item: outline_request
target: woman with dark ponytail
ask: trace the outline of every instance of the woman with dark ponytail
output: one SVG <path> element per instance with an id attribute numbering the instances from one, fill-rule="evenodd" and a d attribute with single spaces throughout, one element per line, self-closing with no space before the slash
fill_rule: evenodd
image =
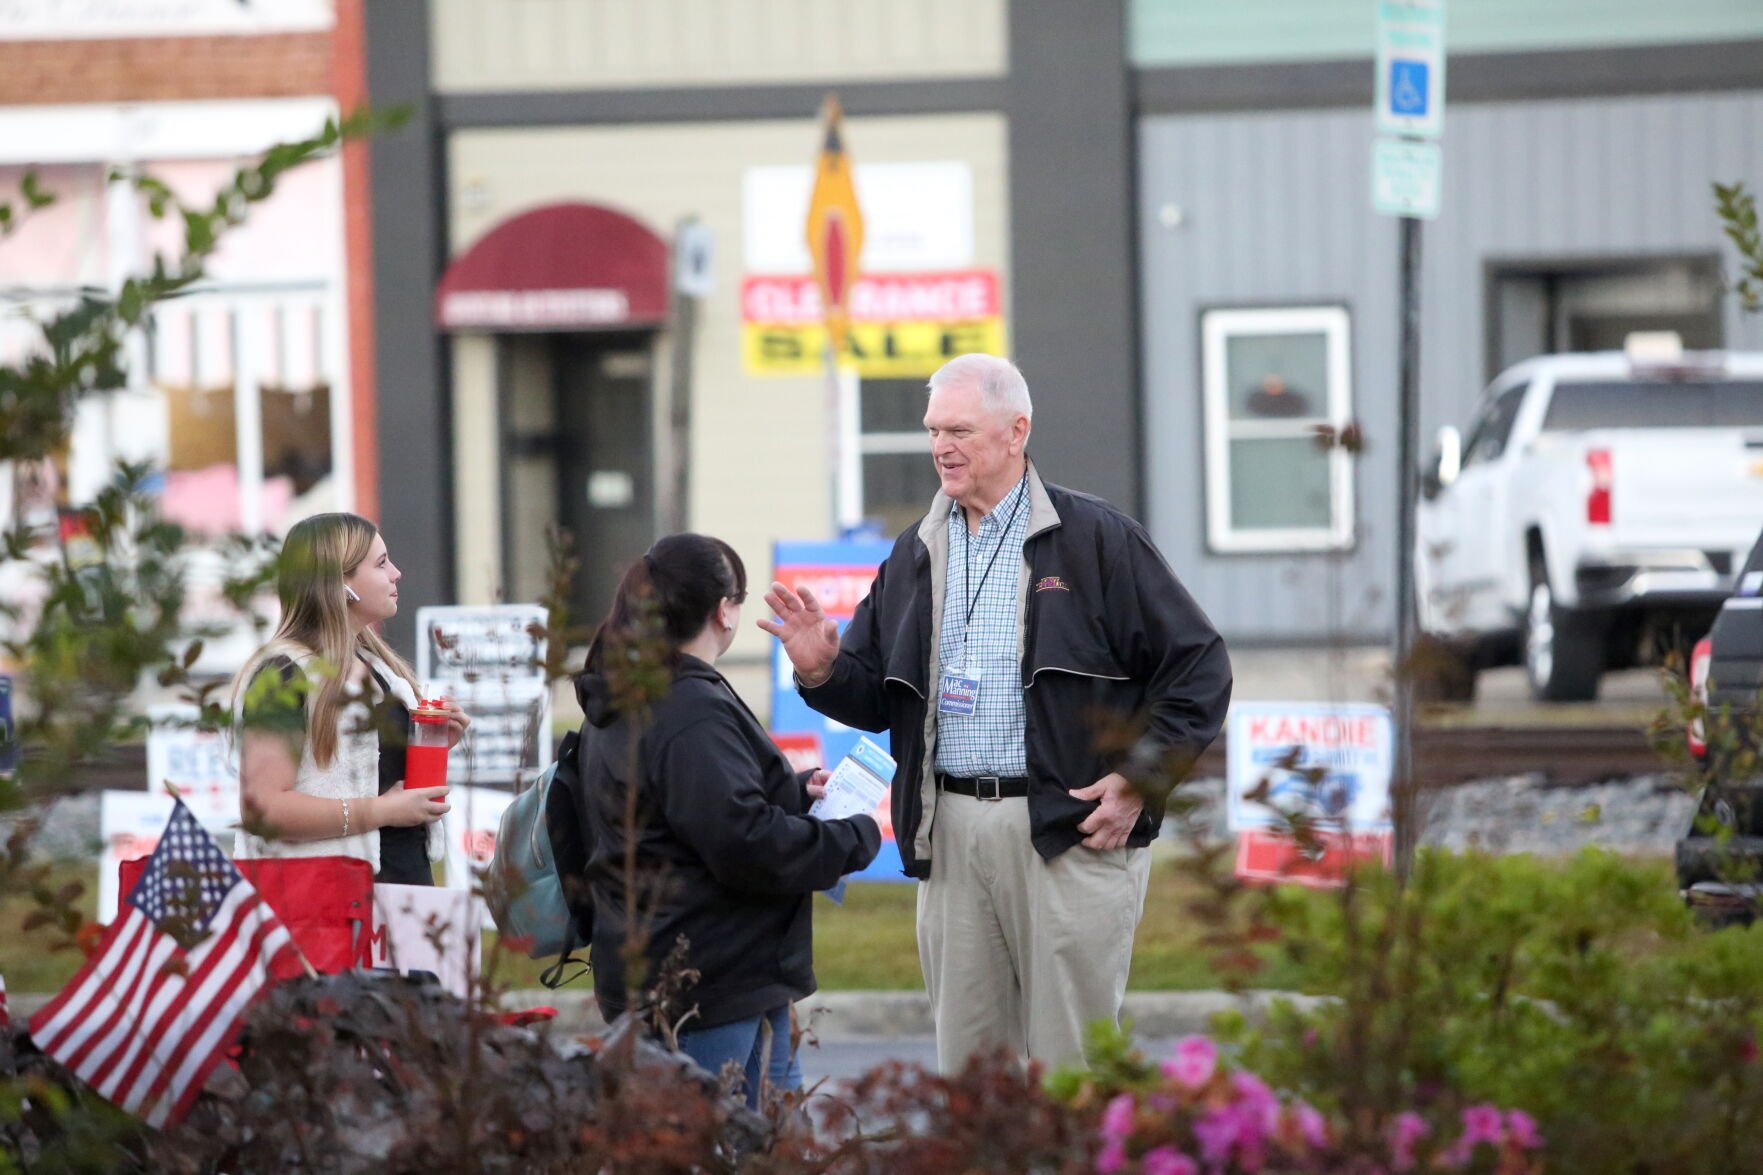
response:
<path id="1" fill-rule="evenodd" d="M 695 533 L 664 537 L 626 573 L 576 684 L 587 722 L 580 755 L 580 814 L 592 853 L 588 868 L 594 911 L 591 954 L 601 1012 L 610 1020 L 655 987 L 660 964 L 684 939 L 684 966 L 698 975 L 695 984 L 657 1010 L 668 1023 L 680 1023 L 679 1048 L 713 1073 L 732 1060 L 744 1069 L 747 1099 L 756 1106 L 763 1080 L 775 1088 L 796 1089 L 802 1084 L 789 1032 L 791 1004 L 816 990 L 812 967 L 811 896 L 871 862 L 879 848 L 880 830 L 869 815 L 825 822 L 805 815 L 826 773 L 797 773 L 713 664 L 731 646 L 746 591 L 745 567 L 728 543 Z"/>

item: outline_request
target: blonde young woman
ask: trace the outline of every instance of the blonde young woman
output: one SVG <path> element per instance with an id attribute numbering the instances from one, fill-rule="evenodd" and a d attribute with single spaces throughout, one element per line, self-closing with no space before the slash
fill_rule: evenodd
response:
<path id="1" fill-rule="evenodd" d="M 400 573 L 389 557 L 384 540 L 373 523 L 353 514 L 329 512 L 296 523 L 284 540 L 277 581 L 283 616 L 273 638 L 250 657 L 234 683 L 234 712 L 238 721 L 242 830 L 236 841 L 236 857 L 350 856 L 370 862 L 380 883 L 433 884 L 429 861 L 440 859 L 443 842 L 439 819 L 449 810 L 445 787 L 405 791 L 403 780 L 409 709 L 416 705 L 418 687 L 409 666 L 373 628 L 397 613 Z M 470 720 L 449 698 L 449 743 L 457 743 Z"/>

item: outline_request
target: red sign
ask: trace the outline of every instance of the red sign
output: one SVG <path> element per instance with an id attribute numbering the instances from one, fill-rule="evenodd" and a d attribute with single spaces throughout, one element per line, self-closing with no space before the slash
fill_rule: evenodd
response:
<path id="1" fill-rule="evenodd" d="M 1238 878 L 1252 882 L 1271 883 L 1290 882 L 1316 888 L 1339 887 L 1351 869 L 1367 864 L 1380 863 L 1387 867 L 1392 861 L 1393 837 L 1389 832 L 1352 834 L 1335 831 L 1316 831 L 1316 849 L 1306 853 L 1291 836 L 1266 830 L 1253 830 L 1240 833 L 1235 873 Z"/>
<path id="2" fill-rule="evenodd" d="M 774 733 L 772 737 L 796 771 L 811 770 L 825 766 L 824 750 L 819 736 L 811 733 Z"/>
<path id="3" fill-rule="evenodd" d="M 942 272 L 865 274 L 855 280 L 846 303 L 852 321 L 891 322 L 955 322 L 994 318 L 1001 314 L 998 276 L 993 270 L 963 270 Z M 751 275 L 742 282 L 742 316 L 744 322 L 780 325 L 806 325 L 822 321 L 821 295 L 812 276 Z"/>
<path id="4" fill-rule="evenodd" d="M 849 620 L 860 602 L 867 596 L 875 576 L 875 568 L 865 567 L 793 565 L 781 567 L 776 572 L 778 580 L 792 591 L 807 587 L 831 619 Z"/>

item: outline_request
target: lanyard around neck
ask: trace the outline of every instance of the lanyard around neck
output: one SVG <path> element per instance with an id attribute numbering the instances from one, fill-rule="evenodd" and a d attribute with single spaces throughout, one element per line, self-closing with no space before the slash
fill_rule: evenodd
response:
<path id="1" fill-rule="evenodd" d="M 1002 528 L 996 545 L 982 572 L 979 583 L 970 587 L 971 577 L 971 553 L 972 541 L 976 536 L 964 533 L 963 549 L 964 563 L 964 588 L 968 589 L 969 603 L 963 623 L 963 665 L 965 661 L 969 626 L 979 598 L 989 574 L 1009 536 L 1010 529 L 1027 496 L 1025 488 L 1027 474 L 1026 469 L 1018 488 L 1022 490 Z"/>

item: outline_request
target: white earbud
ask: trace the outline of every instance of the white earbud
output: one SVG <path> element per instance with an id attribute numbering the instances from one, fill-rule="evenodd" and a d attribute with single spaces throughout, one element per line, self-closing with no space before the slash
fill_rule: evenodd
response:
<path id="1" fill-rule="evenodd" d="M 350 585 L 344 584 L 345 591 L 351 602 L 360 602 L 361 598 Z"/>

